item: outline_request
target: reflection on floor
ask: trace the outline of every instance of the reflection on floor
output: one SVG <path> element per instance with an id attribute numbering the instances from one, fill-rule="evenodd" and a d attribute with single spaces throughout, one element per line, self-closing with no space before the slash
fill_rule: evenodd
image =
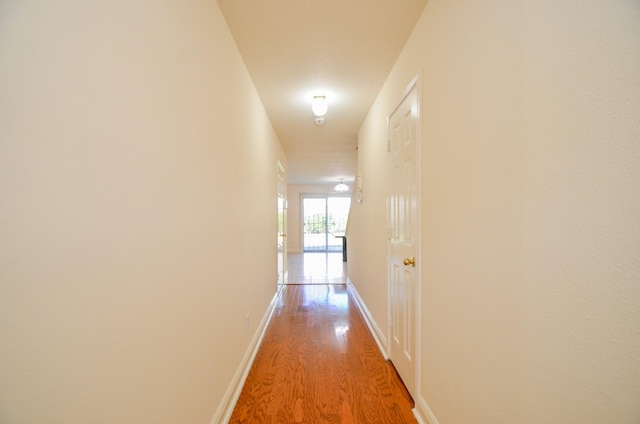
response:
<path id="1" fill-rule="evenodd" d="M 345 285 L 292 285 L 284 287 L 233 412 L 228 424 L 291 424 L 296 423 L 319 424 L 390 424 L 417 423 L 412 413 L 413 402 L 391 364 L 384 359 Z"/>
<path id="2" fill-rule="evenodd" d="M 304 253 L 288 253 L 287 258 L 288 284 L 346 284 L 346 263 L 342 261 L 342 252 L 306 252 Z"/>
<path id="3" fill-rule="evenodd" d="M 340 310 L 342 314 L 349 308 L 347 287 L 340 285 L 319 285 L 306 285 L 302 289 L 302 297 L 299 301 L 302 307 L 309 309 L 319 307 L 326 304 L 334 310 Z M 336 328 L 344 328 L 344 325 L 348 330 L 348 325 L 340 320 L 336 320 L 334 327 Z"/>

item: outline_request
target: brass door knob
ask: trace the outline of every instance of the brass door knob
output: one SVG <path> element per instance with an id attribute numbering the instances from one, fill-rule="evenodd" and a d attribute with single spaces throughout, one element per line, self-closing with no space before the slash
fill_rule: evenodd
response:
<path id="1" fill-rule="evenodd" d="M 412 258 L 405 258 L 403 261 L 403 263 L 405 266 L 412 265 L 412 267 L 415 267 L 416 265 L 416 261 L 415 257 L 410 257 Z"/>

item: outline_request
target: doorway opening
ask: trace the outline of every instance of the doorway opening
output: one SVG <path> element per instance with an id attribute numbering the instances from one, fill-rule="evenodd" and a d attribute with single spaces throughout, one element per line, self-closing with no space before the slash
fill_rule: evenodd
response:
<path id="1" fill-rule="evenodd" d="M 277 280 L 278 290 L 282 288 L 286 281 L 287 277 L 287 255 L 285 245 L 286 247 L 286 215 L 287 209 L 286 186 L 286 173 L 284 168 L 278 159 L 277 164 L 277 217 L 278 221 L 277 248 L 277 260 L 278 282 Z"/>
<path id="2" fill-rule="evenodd" d="M 350 195 L 341 195 L 316 193 L 310 194 L 304 193 L 302 197 L 303 231 L 303 252 L 342 252 L 343 246 L 343 238 L 345 234 L 351 199 Z"/>

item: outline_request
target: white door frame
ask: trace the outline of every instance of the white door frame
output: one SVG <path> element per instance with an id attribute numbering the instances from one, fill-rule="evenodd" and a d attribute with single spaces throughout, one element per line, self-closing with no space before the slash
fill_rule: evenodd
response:
<path id="1" fill-rule="evenodd" d="M 277 251 L 277 290 L 280 290 L 286 284 L 288 279 L 287 260 L 287 237 L 286 233 L 287 229 L 287 186 L 286 171 L 280 160 L 277 160 L 277 167 L 276 171 L 277 175 L 277 194 L 278 198 L 277 213 Z M 280 253 L 280 243 L 282 246 L 282 250 Z"/>
<path id="2" fill-rule="evenodd" d="M 421 303 L 422 267 L 423 267 L 421 250 L 421 185 L 422 117 L 422 99 L 421 92 L 422 88 L 420 74 L 416 74 L 412 79 L 387 116 L 387 142 L 390 143 L 390 120 L 395 111 L 399 108 L 405 99 L 412 91 L 416 89 L 418 102 L 416 137 L 416 190 L 417 242 L 416 256 L 418 264 L 416 271 L 417 282 L 416 280 L 415 316 L 413 326 L 415 333 L 415 350 L 414 354 L 415 360 L 415 393 L 411 393 L 417 406 L 418 402 L 417 397 L 421 391 L 420 383 L 421 321 Z M 392 277 L 390 232 L 391 228 L 391 221 L 389 208 L 391 195 L 387 192 L 387 224 L 389 241 L 387 245 L 387 333 L 389 359 L 392 354 L 392 289 L 391 285 Z M 391 181 L 391 156 L 389 156 L 388 168 L 389 190 Z M 387 149 L 390 151 L 390 144 Z"/>

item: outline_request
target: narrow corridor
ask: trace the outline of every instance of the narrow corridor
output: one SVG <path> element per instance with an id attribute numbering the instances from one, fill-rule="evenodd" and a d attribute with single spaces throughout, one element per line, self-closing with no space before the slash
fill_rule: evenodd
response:
<path id="1" fill-rule="evenodd" d="M 231 424 L 250 423 L 260 424 L 317 423 L 362 423 L 391 424 L 416 423 L 412 411 L 413 403 L 390 363 L 385 361 L 345 285 L 346 278 L 340 254 L 338 263 L 328 255 L 314 253 L 291 257 L 289 264 L 291 284 L 284 287 L 265 335 L 230 421 Z M 317 284 L 292 284 L 297 281 Z"/>

